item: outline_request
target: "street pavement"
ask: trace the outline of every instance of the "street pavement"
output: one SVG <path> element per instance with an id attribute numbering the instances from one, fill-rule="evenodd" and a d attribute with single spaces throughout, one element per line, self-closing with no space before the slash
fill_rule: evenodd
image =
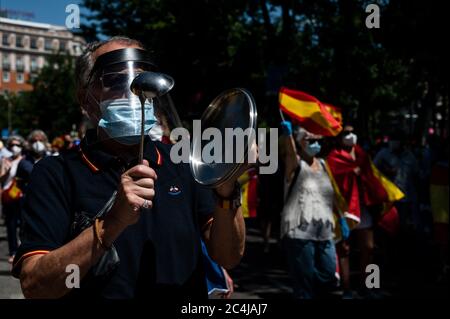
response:
<path id="1" fill-rule="evenodd" d="M 11 266 L 8 262 L 8 248 L 6 234 L 6 229 L 3 225 L 0 219 L 0 299 L 22 299 L 23 297 L 21 290 L 19 281 L 11 276 L 10 273 Z"/>
<path id="2" fill-rule="evenodd" d="M 234 269 L 229 272 L 234 281 L 235 289 L 232 299 L 292 299 L 291 288 L 291 281 L 288 275 L 286 261 L 279 244 L 275 239 L 270 239 L 270 250 L 264 251 L 264 244 L 256 223 L 247 221 L 246 250 L 241 263 Z M 378 289 L 375 298 L 390 299 L 405 298 L 446 298 L 450 295 L 447 284 L 437 284 L 433 278 L 433 273 L 431 265 L 432 256 L 429 247 L 424 240 L 419 240 L 419 244 L 413 244 L 410 239 L 408 244 L 401 244 L 402 249 L 397 249 L 395 253 L 402 252 L 398 259 L 408 261 L 397 265 L 393 271 L 388 271 L 389 267 L 380 263 L 382 275 L 382 289 Z M 0 299 L 14 299 L 23 298 L 19 281 L 10 275 L 11 266 L 8 262 L 8 253 L 5 227 L 0 219 Z M 357 265 L 353 265 L 351 271 L 352 279 L 358 279 L 357 270 Z M 340 292 L 336 291 L 330 296 L 334 298 L 340 298 Z M 374 298 L 373 296 L 363 298 Z"/>
<path id="3" fill-rule="evenodd" d="M 275 240 L 270 241 L 270 249 L 268 253 L 263 252 L 263 243 L 258 231 L 255 229 L 249 228 L 247 236 L 247 243 L 245 255 L 240 265 L 230 272 L 235 284 L 235 292 L 232 298 L 235 299 L 286 298 L 290 296 L 289 280 L 285 268 L 284 262 L 277 244 Z M 19 281 L 10 275 L 10 270 L 11 266 L 8 262 L 8 252 L 5 226 L 0 219 L 0 299 L 14 299 L 23 298 Z"/>
<path id="4" fill-rule="evenodd" d="M 247 227 L 246 248 L 244 256 L 239 266 L 229 272 L 234 281 L 235 287 L 235 292 L 232 297 L 234 299 L 282 299 L 291 298 L 290 280 L 288 276 L 286 263 L 278 242 L 274 239 L 270 240 L 269 250 L 265 252 L 263 240 L 257 228 Z"/>

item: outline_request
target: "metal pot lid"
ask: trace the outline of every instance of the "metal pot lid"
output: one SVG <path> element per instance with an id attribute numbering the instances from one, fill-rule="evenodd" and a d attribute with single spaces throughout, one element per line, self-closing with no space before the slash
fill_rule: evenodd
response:
<path id="1" fill-rule="evenodd" d="M 201 122 L 201 126 L 202 132 L 208 128 L 216 128 L 221 132 L 220 137 L 222 145 L 221 161 L 207 161 L 201 156 L 205 145 L 211 143 L 212 139 L 206 140 L 202 140 L 201 136 L 197 136 L 193 133 L 190 163 L 191 171 L 196 181 L 200 184 L 214 188 L 219 186 L 233 177 L 246 162 L 250 145 L 256 140 L 257 111 L 255 102 L 252 96 L 247 90 L 240 88 L 235 88 L 223 92 L 214 99 L 202 115 Z M 244 150 L 239 152 L 235 149 L 239 146 L 235 138 L 230 145 L 225 145 L 225 128 L 235 129 L 240 128 L 244 131 L 250 127 L 249 138 L 245 138 L 243 144 Z M 225 153 L 233 151 L 233 161 L 226 161 Z M 236 157 L 237 152 L 241 154 L 240 158 Z M 214 138 L 214 143 L 219 142 Z"/>

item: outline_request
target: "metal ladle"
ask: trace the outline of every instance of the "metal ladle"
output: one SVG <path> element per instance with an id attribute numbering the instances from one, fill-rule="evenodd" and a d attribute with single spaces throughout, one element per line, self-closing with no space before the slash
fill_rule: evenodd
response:
<path id="1" fill-rule="evenodd" d="M 139 163 L 143 163 L 143 150 L 145 133 L 144 130 L 145 115 L 144 108 L 145 100 L 147 99 L 152 103 L 153 98 L 165 95 L 167 93 L 173 88 L 175 82 L 173 78 L 167 75 L 162 73 L 152 72 L 142 72 L 133 80 L 130 86 L 130 90 L 136 95 L 138 96 L 141 103 L 141 134 L 140 139 L 139 158 L 138 156 Z"/>

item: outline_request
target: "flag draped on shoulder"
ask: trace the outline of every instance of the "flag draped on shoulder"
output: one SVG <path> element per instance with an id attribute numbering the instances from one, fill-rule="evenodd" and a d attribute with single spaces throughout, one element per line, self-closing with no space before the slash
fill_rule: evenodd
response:
<path id="1" fill-rule="evenodd" d="M 342 117 L 340 109 L 330 105 L 324 104 L 314 97 L 303 92 L 281 87 L 279 94 L 279 103 L 280 109 L 296 121 L 309 132 L 320 135 L 327 136 L 336 136 L 342 129 Z"/>
<path id="2" fill-rule="evenodd" d="M 347 151 L 338 148 L 331 151 L 327 158 L 327 165 L 331 181 L 334 187 L 337 198 L 337 203 L 349 222 L 350 228 L 355 226 L 360 222 L 361 203 L 367 206 L 378 205 L 382 205 L 382 216 L 379 224 L 391 233 L 395 228 L 392 224 L 394 221 L 393 215 L 396 215 L 395 209 L 393 203 L 403 198 L 404 194 L 398 187 L 384 176 L 376 167 L 366 152 L 360 146 L 355 145 L 355 161 Z M 358 176 L 355 170 L 359 170 Z"/>

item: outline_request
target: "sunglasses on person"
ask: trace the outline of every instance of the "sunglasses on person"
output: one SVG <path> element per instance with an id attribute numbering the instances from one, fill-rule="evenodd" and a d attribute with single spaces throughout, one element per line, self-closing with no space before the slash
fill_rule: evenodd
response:
<path id="1" fill-rule="evenodd" d="M 316 143 L 317 141 L 320 145 L 322 143 L 323 139 L 306 139 L 306 140 L 310 145 Z"/>

